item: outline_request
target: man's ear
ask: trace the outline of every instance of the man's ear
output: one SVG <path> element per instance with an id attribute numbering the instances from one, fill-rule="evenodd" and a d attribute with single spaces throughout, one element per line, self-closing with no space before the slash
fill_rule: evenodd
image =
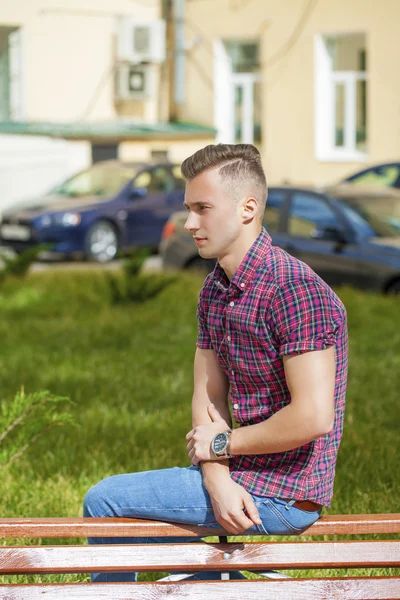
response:
<path id="1" fill-rule="evenodd" d="M 242 215 L 244 222 L 248 222 L 252 220 L 256 216 L 258 208 L 258 203 L 256 199 L 252 197 L 249 198 L 248 197 L 242 207 Z"/>

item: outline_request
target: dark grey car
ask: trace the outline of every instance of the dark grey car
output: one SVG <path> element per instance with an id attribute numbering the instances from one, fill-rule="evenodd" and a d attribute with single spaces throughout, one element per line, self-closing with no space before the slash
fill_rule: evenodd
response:
<path id="1" fill-rule="evenodd" d="M 264 217 L 264 224 L 272 237 L 273 244 L 281 247 L 294 256 L 306 263 L 330 285 L 351 285 L 364 289 L 380 291 L 387 293 L 400 293 L 400 193 L 396 189 L 372 188 L 344 184 L 322 190 L 297 187 L 273 187 L 269 189 L 267 205 Z M 191 234 L 183 230 L 187 215 L 186 211 L 179 211 L 171 216 L 164 228 L 160 251 L 164 267 L 168 269 L 198 268 L 206 272 L 213 268 L 214 261 L 206 261 L 199 256 Z"/>

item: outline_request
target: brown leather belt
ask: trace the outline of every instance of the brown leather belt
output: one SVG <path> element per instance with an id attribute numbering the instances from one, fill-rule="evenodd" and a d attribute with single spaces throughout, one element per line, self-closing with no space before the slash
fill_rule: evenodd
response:
<path id="1" fill-rule="evenodd" d="M 302 501 L 297 501 L 293 503 L 293 507 L 294 506 L 302 510 L 312 512 L 321 510 L 323 506 L 319 504 L 312 501 L 309 501 L 306 500 Z M 290 502 L 290 499 L 281 499 L 287 502 Z"/>

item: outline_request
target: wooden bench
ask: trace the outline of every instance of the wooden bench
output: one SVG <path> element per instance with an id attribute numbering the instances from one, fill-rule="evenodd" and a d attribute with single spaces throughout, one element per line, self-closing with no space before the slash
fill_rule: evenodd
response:
<path id="1" fill-rule="evenodd" d="M 331 569 L 376 567 L 393 568 L 400 566 L 400 540 L 398 536 L 393 539 L 353 540 L 328 540 L 328 536 L 366 534 L 400 534 L 400 514 L 325 516 L 301 535 L 324 536 L 323 540 L 304 541 L 293 536 L 293 541 L 250 542 L 226 541 L 226 531 L 132 519 L 52 519 L 0 519 L 0 539 L 32 538 L 141 537 L 171 536 L 171 544 L 108 545 L 71 545 L 0 546 L 0 573 L 17 575 L 133 571 L 166 571 L 175 574 L 176 581 L 168 581 L 129 583 L 12 583 L 0 585 L 0 600 L 116 599 L 120 600 L 195 599 L 255 600 L 280 598 L 290 600 L 400 599 L 400 575 L 357 577 L 353 576 L 329 578 L 292 578 L 272 571 L 276 569 Z M 194 573 L 207 570 L 222 572 L 222 581 L 182 581 L 180 572 Z M 220 535 L 220 543 L 174 543 L 174 536 L 194 536 Z M 258 580 L 228 580 L 231 569 L 258 572 Z"/>

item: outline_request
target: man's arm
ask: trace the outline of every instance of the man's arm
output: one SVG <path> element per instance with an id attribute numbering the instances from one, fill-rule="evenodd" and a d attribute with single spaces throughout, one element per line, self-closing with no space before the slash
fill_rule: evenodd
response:
<path id="1" fill-rule="evenodd" d="M 264 422 L 249 427 L 238 429 L 231 437 L 231 454 L 263 454 L 284 452 L 302 446 L 331 431 L 334 423 L 335 352 L 333 346 L 329 349 L 284 357 L 284 365 L 286 381 L 291 395 L 291 402 Z"/>
<path id="2" fill-rule="evenodd" d="M 198 427 L 207 426 L 213 435 L 231 427 L 231 419 L 227 400 L 229 389 L 229 381 L 217 360 L 214 350 L 197 348 L 194 363 L 194 390 L 192 402 L 192 418 L 193 430 L 187 435 L 189 456 L 195 442 L 193 433 Z M 232 480 L 229 474 L 229 464 L 227 460 L 217 461 L 207 461 L 201 462 L 201 466 L 204 484 L 210 496 L 216 520 L 228 531 L 235 534 L 241 533 L 260 521 L 258 513 L 250 494 Z M 214 422 L 216 413 L 218 422 Z M 210 407 L 211 402 L 215 408 Z"/>
<path id="3" fill-rule="evenodd" d="M 208 413 L 208 406 L 212 402 L 222 417 L 230 427 L 231 423 L 231 418 L 228 405 L 229 382 L 227 377 L 219 364 L 214 350 L 197 348 L 194 360 L 194 390 L 192 402 L 192 421 L 193 427 L 205 424 L 210 424 L 212 421 Z"/>
<path id="4" fill-rule="evenodd" d="M 302 446 L 327 433 L 332 429 L 334 420 L 335 353 L 334 346 L 328 349 L 283 357 L 286 381 L 291 395 L 291 402 L 268 419 L 260 423 L 236 429 L 232 432 L 230 444 L 230 453 L 236 455 L 280 453 Z M 214 433 L 210 426 L 199 426 L 195 431 L 197 440 L 193 457 L 193 462 L 204 460 L 217 460 L 210 452 L 210 444 Z"/>

